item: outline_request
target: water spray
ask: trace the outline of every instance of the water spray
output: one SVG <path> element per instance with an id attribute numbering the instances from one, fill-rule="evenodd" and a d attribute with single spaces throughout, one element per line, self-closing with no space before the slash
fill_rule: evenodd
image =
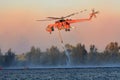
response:
<path id="1" fill-rule="evenodd" d="M 59 36 L 63 50 L 64 50 L 67 57 L 67 65 L 68 67 L 71 63 L 70 56 L 70 54 L 67 50 L 64 44 L 64 43 L 60 30 L 58 29 Z"/>

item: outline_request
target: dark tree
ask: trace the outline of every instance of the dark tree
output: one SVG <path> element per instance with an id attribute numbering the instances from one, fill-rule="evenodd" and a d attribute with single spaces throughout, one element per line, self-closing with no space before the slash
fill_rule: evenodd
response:
<path id="1" fill-rule="evenodd" d="M 86 64 L 87 56 L 88 52 L 87 54 L 87 50 L 86 50 L 84 45 L 79 44 L 78 43 L 76 47 L 74 47 L 73 51 L 72 49 L 72 54 L 71 55 L 73 59 L 72 63 L 75 65 L 78 65 L 83 64 L 81 65 Z"/>
<path id="2" fill-rule="evenodd" d="M 88 57 L 88 63 L 94 65 L 92 64 L 96 65 L 100 63 L 98 63 L 99 59 L 98 61 L 99 57 L 98 58 L 99 53 L 97 51 L 97 47 L 96 49 L 95 45 L 90 45 L 90 51 Z"/>
<path id="3" fill-rule="evenodd" d="M 58 65 L 60 62 L 60 52 L 57 47 L 53 46 L 51 48 L 47 50 L 48 55 L 49 54 L 48 58 L 50 59 L 50 65 Z"/>
<path id="4" fill-rule="evenodd" d="M 12 63 L 14 63 L 15 59 L 15 53 L 10 50 L 12 49 L 10 49 L 5 53 L 4 60 L 4 64 L 7 68 L 8 67 L 15 64 Z"/>
<path id="5" fill-rule="evenodd" d="M 1 51 L 1 48 L 0 50 L 0 66 L 4 66 L 3 65 L 4 58 L 3 55 Z"/>
<path id="6" fill-rule="evenodd" d="M 30 53 L 29 51 L 26 55 L 26 59 L 28 64 L 33 64 L 37 65 L 40 64 L 40 57 L 42 53 L 40 49 L 41 48 L 35 48 L 34 46 L 32 47 L 31 48 Z"/>
<path id="7" fill-rule="evenodd" d="M 120 59 L 119 46 L 117 42 L 112 42 L 108 44 L 105 49 L 104 54 L 106 54 L 105 59 L 106 62 L 116 64 L 114 63 L 119 63 Z"/>

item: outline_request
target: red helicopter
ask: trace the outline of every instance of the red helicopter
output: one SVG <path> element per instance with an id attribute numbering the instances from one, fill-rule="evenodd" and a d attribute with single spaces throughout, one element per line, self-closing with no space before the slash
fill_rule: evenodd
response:
<path id="1" fill-rule="evenodd" d="M 70 28 L 73 28 L 69 25 L 72 23 L 74 23 L 86 21 L 90 21 L 94 15 L 95 18 L 97 13 L 98 15 L 99 12 L 94 10 L 93 8 L 91 15 L 90 13 L 90 17 L 85 19 L 73 19 L 75 20 L 71 19 L 64 19 L 70 17 L 76 14 L 78 14 L 78 12 L 76 13 L 71 14 L 64 17 L 59 17 L 61 18 L 55 17 L 46 17 L 50 20 L 36 20 L 39 21 L 48 21 L 55 20 L 59 20 L 54 22 L 56 23 L 52 24 L 49 24 L 46 29 L 46 31 L 48 31 L 51 35 L 52 30 L 53 32 L 55 27 L 56 28 L 59 30 L 63 30 L 64 29 L 66 31 L 70 31 Z M 86 11 L 85 9 L 84 11 Z M 82 12 L 82 11 L 81 10 L 81 12 Z"/>

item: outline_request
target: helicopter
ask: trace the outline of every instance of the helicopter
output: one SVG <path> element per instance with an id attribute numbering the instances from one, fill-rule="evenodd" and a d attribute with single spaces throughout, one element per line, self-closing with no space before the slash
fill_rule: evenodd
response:
<path id="1" fill-rule="evenodd" d="M 45 21 L 58 20 L 54 22 L 56 23 L 52 24 L 49 24 L 46 29 L 46 31 L 47 31 L 51 34 L 53 30 L 54 32 L 55 27 L 56 28 L 60 31 L 60 30 L 71 31 L 69 30 L 73 27 L 70 26 L 70 24 L 79 22 L 88 21 L 89 21 L 93 18 L 91 17 L 95 17 L 96 19 L 96 14 L 100 13 L 98 12 L 100 11 L 94 11 L 96 10 L 92 9 L 92 13 L 90 13 L 90 17 L 89 18 L 81 19 L 65 19 L 67 18 L 75 15 L 79 13 L 78 12 L 74 13 L 71 14 L 64 17 L 59 17 L 61 18 L 55 17 L 48 17 L 47 16 L 48 20 L 36 20 L 39 21 Z M 84 11 L 86 11 L 85 9 Z M 82 10 L 81 12 L 83 12 Z"/>

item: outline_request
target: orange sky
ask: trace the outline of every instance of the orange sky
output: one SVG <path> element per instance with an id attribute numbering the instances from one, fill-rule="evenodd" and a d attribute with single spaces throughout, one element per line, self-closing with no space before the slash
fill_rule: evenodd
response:
<path id="1" fill-rule="evenodd" d="M 97 46 L 98 50 L 103 50 L 108 43 L 112 41 L 117 41 L 120 45 L 120 40 L 119 36 L 120 32 L 120 5 L 119 6 L 120 1 L 118 0 L 92 0 L 43 0 L 19 0 L 21 1 L 13 0 L 2 0 L 4 1 L 0 1 L 0 11 L 1 9 L 0 16 L 0 47 L 3 51 L 3 52 L 9 49 L 10 48 L 12 48 L 14 52 L 21 53 L 28 51 L 32 45 L 39 47 L 43 50 L 50 47 L 52 45 L 54 45 L 61 49 L 61 45 L 58 36 L 57 30 L 51 35 L 45 31 L 46 26 L 50 23 L 54 23 L 54 21 L 46 22 L 37 22 L 34 20 L 39 19 L 45 19 L 45 17 L 52 16 L 56 16 L 58 17 L 65 16 L 72 13 L 81 11 L 82 10 L 87 9 L 87 11 L 71 17 L 72 18 L 76 19 L 77 18 L 88 18 L 92 8 L 96 8 L 95 9 L 100 11 L 96 19 L 93 19 L 89 22 L 85 22 L 73 24 L 71 25 L 77 27 L 74 29 L 70 31 L 72 32 L 68 32 L 62 31 L 63 38 L 66 44 L 67 43 L 72 44 L 74 45 L 78 43 L 82 43 L 86 44 L 87 49 L 88 48 L 90 44 L 94 44 Z"/>

